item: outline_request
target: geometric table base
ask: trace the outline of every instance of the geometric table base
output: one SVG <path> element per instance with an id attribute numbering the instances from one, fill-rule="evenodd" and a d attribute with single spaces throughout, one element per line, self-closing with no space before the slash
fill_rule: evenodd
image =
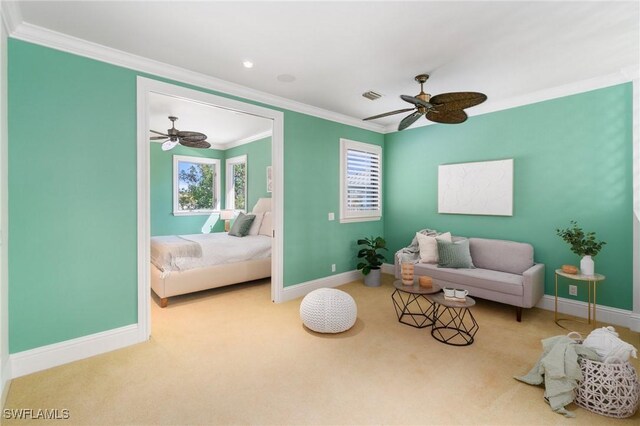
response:
<path id="1" fill-rule="evenodd" d="M 409 293 L 396 289 L 392 295 L 392 298 L 399 322 L 417 328 L 423 328 L 433 325 L 433 319 L 434 304 L 423 294 L 419 294 Z"/>
<path id="2" fill-rule="evenodd" d="M 479 325 L 473 316 L 470 309 L 466 307 L 457 307 L 445 306 L 435 303 L 436 308 L 434 314 L 434 321 L 431 334 L 435 339 L 443 343 L 456 346 L 464 346 L 471 345 L 474 341 L 474 337 L 479 329 Z"/>

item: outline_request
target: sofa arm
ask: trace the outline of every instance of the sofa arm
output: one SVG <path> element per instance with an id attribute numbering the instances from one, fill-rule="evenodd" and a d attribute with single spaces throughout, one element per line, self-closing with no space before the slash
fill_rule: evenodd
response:
<path id="1" fill-rule="evenodd" d="M 536 305 L 542 297 L 544 293 L 545 273 L 545 264 L 535 264 L 523 273 L 523 308 L 530 308 Z"/>

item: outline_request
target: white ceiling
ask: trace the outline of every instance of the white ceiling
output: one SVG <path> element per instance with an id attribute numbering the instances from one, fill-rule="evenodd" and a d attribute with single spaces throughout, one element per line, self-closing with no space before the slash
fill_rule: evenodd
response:
<path id="1" fill-rule="evenodd" d="M 207 135 L 207 141 L 212 144 L 212 148 L 225 149 L 231 145 L 235 146 L 239 142 L 255 140 L 256 137 L 265 137 L 272 131 L 272 120 L 217 107 L 150 92 L 149 97 L 150 129 L 165 133 L 172 126 L 168 116 L 174 116 L 179 119 L 175 122 L 175 127 L 180 130 L 201 132 Z"/>
<path id="2" fill-rule="evenodd" d="M 24 22 L 207 75 L 358 119 L 410 106 L 398 98 L 400 94 L 416 95 L 419 89 L 412 77 L 423 72 L 432 74 L 424 89 L 433 95 L 453 91 L 479 91 L 488 95 L 488 102 L 470 110 L 471 114 L 491 110 L 491 106 L 526 95 L 630 69 L 637 73 L 639 60 L 640 16 L 638 2 L 476 2 L 152 2 L 64 2 L 20 2 L 18 7 Z M 360 95 L 369 89 L 385 95 L 377 101 L 369 101 Z M 382 125 L 398 124 L 401 115 L 377 120 Z M 284 83 L 276 78 L 284 73 L 295 76 L 295 82 Z M 248 58 L 256 64 L 252 69 L 244 69 L 241 62 Z"/>

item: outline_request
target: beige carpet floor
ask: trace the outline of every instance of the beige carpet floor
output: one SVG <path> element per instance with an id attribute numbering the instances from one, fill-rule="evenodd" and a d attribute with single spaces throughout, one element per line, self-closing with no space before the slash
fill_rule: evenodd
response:
<path id="1" fill-rule="evenodd" d="M 517 382 L 512 376 L 527 373 L 541 355 L 541 339 L 567 332 L 554 324 L 552 312 L 535 309 L 524 311 L 523 323 L 516 322 L 514 308 L 482 300 L 472 309 L 480 325 L 474 345 L 456 348 L 435 341 L 427 329 L 417 329 L 398 323 L 391 301 L 392 277 L 385 275 L 383 287 L 368 288 L 358 281 L 340 287 L 354 297 L 358 306 L 358 319 L 354 328 L 340 335 L 320 335 L 304 329 L 299 318 L 300 299 L 281 304 L 270 303 L 269 281 L 249 283 L 171 299 L 169 307 L 161 310 L 154 301 L 152 339 L 148 342 L 13 380 L 5 408 L 68 409 L 71 419 L 52 421 L 57 424 L 400 424 L 507 424 L 511 425 L 578 424 L 639 424 L 640 414 L 625 420 L 610 419 L 571 405 L 577 417 L 571 420 L 552 412 L 543 399 L 543 388 Z M 640 349 L 640 336 L 620 327 L 621 337 Z M 3 419 L 3 424 L 29 423 Z M 48 421 L 38 420 L 32 424 L 44 424 Z"/>

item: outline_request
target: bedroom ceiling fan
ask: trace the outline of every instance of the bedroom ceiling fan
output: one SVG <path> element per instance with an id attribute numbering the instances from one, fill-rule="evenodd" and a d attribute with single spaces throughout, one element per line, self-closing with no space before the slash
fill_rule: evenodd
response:
<path id="1" fill-rule="evenodd" d="M 454 124 L 458 124 L 466 121 L 467 115 L 463 109 L 475 106 L 483 102 L 487 99 L 487 95 L 476 92 L 458 92 L 444 93 L 439 95 L 433 96 L 424 92 L 423 85 L 430 76 L 427 74 L 421 74 L 415 77 L 415 80 L 420 83 L 421 90 L 419 94 L 415 96 L 400 95 L 401 99 L 414 105 L 414 107 L 392 111 L 363 119 L 365 121 L 384 117 L 414 110 L 414 111 L 403 119 L 398 126 L 398 130 L 401 131 L 409 127 L 417 120 L 424 115 L 426 119 L 439 123 Z"/>
<path id="2" fill-rule="evenodd" d="M 196 148 L 207 148 L 211 147 L 210 143 L 206 141 L 207 136 L 203 133 L 190 131 L 180 131 L 175 128 L 175 122 L 178 118 L 174 116 L 169 116 L 168 118 L 172 123 L 172 128 L 168 129 L 166 134 L 153 130 L 149 131 L 161 136 L 152 136 L 150 140 L 158 140 L 167 139 L 162 145 L 162 150 L 167 151 L 172 149 L 179 144 L 187 147 Z"/>

